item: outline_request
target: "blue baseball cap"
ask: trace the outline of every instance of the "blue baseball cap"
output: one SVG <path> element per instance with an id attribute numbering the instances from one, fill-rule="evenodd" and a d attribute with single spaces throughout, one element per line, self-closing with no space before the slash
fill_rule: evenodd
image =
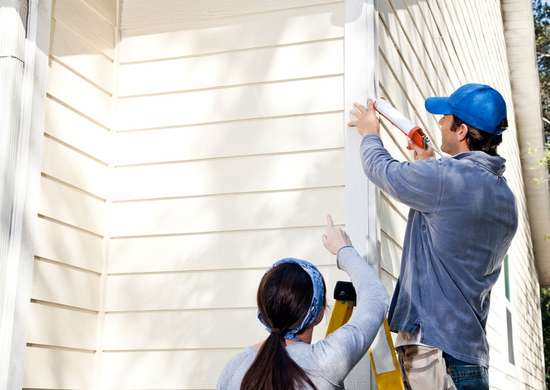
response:
<path id="1" fill-rule="evenodd" d="M 425 107 L 427 111 L 433 114 L 446 115 L 453 115 L 459 118 L 470 126 L 485 132 L 498 135 L 502 133 L 501 124 L 507 115 L 506 110 L 506 104 L 503 97 L 498 91 L 487 85 L 481 84 L 470 83 L 464 85 L 459 88 L 448 97 L 428 97 L 425 102 Z"/>

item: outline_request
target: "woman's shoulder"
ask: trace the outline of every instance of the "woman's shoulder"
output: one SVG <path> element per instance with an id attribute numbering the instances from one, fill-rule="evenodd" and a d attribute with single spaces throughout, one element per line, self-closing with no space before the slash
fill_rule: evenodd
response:
<path id="1" fill-rule="evenodd" d="M 257 350 L 253 345 L 245 349 L 236 355 L 226 364 L 221 373 L 218 380 L 218 389 L 230 389 L 233 383 L 237 383 L 240 384 L 240 381 L 252 363 L 256 355 Z"/>

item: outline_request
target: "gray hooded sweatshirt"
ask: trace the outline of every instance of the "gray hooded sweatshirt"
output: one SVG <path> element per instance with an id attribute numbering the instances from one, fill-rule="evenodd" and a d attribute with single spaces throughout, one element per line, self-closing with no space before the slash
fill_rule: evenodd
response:
<path id="1" fill-rule="evenodd" d="M 439 348 L 459 360 L 488 367 L 489 355 L 485 329 L 489 308 L 491 290 L 500 273 L 502 262 L 517 228 L 518 220 L 515 199 L 503 176 L 505 160 L 498 156 L 492 156 L 480 151 L 466 152 L 447 158 L 409 162 L 400 162 L 392 158 L 383 145 L 379 136 L 371 135 L 364 138 L 361 145 L 361 154 L 364 171 L 370 180 L 388 194 L 410 207 L 404 243 L 399 280 L 391 302 L 389 316 L 392 331 L 421 332 L 421 343 Z"/>
<path id="2" fill-rule="evenodd" d="M 346 246 L 339 250 L 337 258 L 338 267 L 343 270 L 350 276 L 357 293 L 357 302 L 356 307 L 348 323 L 338 329 L 325 338 L 313 344 L 299 342 L 286 347 L 288 354 L 299 366 L 303 368 L 318 390 L 326 390 L 343 389 L 343 381 L 351 370 L 365 354 L 372 343 L 384 318 L 388 305 L 388 295 L 378 276 L 377 271 L 358 254 L 353 247 Z M 253 346 L 247 348 L 228 363 L 219 378 L 217 390 L 239 390 L 243 378 L 253 362 L 257 354 L 257 348 Z"/>

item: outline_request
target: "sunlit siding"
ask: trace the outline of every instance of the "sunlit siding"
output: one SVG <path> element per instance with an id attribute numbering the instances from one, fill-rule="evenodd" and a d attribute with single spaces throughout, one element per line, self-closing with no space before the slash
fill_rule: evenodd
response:
<path id="1" fill-rule="evenodd" d="M 337 224 L 345 225 L 346 153 L 359 153 L 344 149 L 344 59 L 352 57 L 344 52 L 344 1 L 314 0 L 151 1 L 121 0 L 118 19 L 115 0 L 55 0 L 54 5 L 42 173 L 42 191 L 37 225 L 32 310 L 34 318 L 28 337 L 25 387 L 61 389 L 213 389 L 222 366 L 243 348 L 266 337 L 256 318 L 255 290 L 264 271 L 274 260 L 288 255 L 313 260 L 326 277 L 329 293 L 338 279 L 346 279 L 320 244 L 325 214 L 332 213 Z M 500 151 L 507 160 L 507 178 L 517 197 L 521 224 L 509 253 L 511 299 L 507 301 L 502 277 L 494 288 L 487 335 L 491 346 L 491 386 L 495 389 L 544 389 L 538 286 L 530 241 L 499 1 L 378 0 L 378 92 L 427 131 L 435 143 L 440 143 L 436 118 L 424 111 L 425 97 L 448 94 L 464 82 L 487 82 L 503 92 L 508 103 L 510 127 Z M 408 208 L 382 192 L 377 202 L 382 280 L 390 293 L 398 277 Z M 412 158 L 402 134 L 383 121 L 381 136 L 388 151 L 400 161 Z M 507 310 L 511 310 L 515 364 L 509 364 Z M 313 337 L 323 337 L 323 325 Z"/>
<path id="2" fill-rule="evenodd" d="M 506 177 L 516 196 L 520 219 L 519 229 L 509 251 L 511 299 L 507 305 L 502 277 L 493 290 L 491 309 L 487 330 L 491 351 L 490 384 L 493 389 L 544 389 L 544 379 L 538 286 L 533 260 L 517 140 L 499 1 L 447 0 L 379 0 L 379 65 L 380 95 L 384 96 L 428 131 L 436 143 L 440 142 L 439 130 L 433 116 L 426 113 L 423 100 L 428 96 L 447 95 L 462 84 L 469 82 L 487 83 L 501 91 L 507 101 L 510 126 L 504 137 L 504 142 L 499 151 L 507 160 Z M 382 225 L 382 251 L 383 267 L 396 277 L 394 270 L 398 268 L 401 242 Z M 404 145 L 403 137 L 386 123 L 382 129 L 385 143 L 396 159 L 404 160 L 406 156 L 398 147 Z M 508 357 L 508 330 L 506 324 L 506 307 L 511 310 L 515 358 L 515 365 L 510 364 Z"/>
<path id="3" fill-rule="evenodd" d="M 103 336 L 101 388 L 175 388 L 213 389 L 223 365 L 244 347 L 258 342 L 266 335 L 256 319 L 255 291 L 264 270 L 278 258 L 292 256 L 310 259 L 321 267 L 331 290 L 336 276 L 334 259 L 322 247 L 320 237 L 327 212 L 342 225 L 344 188 L 343 135 L 343 15 L 343 1 L 209 1 L 193 2 L 133 0 L 122 2 L 115 129 L 112 199 L 104 332 Z"/>
<path id="4" fill-rule="evenodd" d="M 100 308 L 100 282 L 104 256 L 105 202 L 107 195 L 106 177 L 108 160 L 106 142 L 110 127 L 114 45 L 115 0 L 57 0 L 52 3 L 51 39 L 43 149 L 41 192 L 37 222 L 34 273 L 31 307 L 32 318 L 27 336 L 24 387 L 29 388 L 79 389 L 90 387 L 93 381 L 98 315 Z"/>

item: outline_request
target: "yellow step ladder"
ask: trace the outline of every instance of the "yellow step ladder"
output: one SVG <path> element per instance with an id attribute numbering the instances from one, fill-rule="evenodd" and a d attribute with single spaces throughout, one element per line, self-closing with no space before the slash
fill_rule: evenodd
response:
<path id="1" fill-rule="evenodd" d="M 373 344 L 369 350 L 369 355 L 378 390 L 404 390 L 405 388 L 398 360 L 388 322 L 384 319 L 383 328 L 379 333 Z M 335 287 L 334 294 L 335 303 L 334 307 L 327 330 L 328 335 L 346 323 L 351 316 L 356 302 L 356 295 L 355 290 L 351 282 L 338 281 Z M 389 352 L 391 355 L 391 363 L 378 364 L 385 367 L 377 367 L 376 362 L 380 360 L 376 358 L 375 348 L 380 348 L 383 354 Z"/>

